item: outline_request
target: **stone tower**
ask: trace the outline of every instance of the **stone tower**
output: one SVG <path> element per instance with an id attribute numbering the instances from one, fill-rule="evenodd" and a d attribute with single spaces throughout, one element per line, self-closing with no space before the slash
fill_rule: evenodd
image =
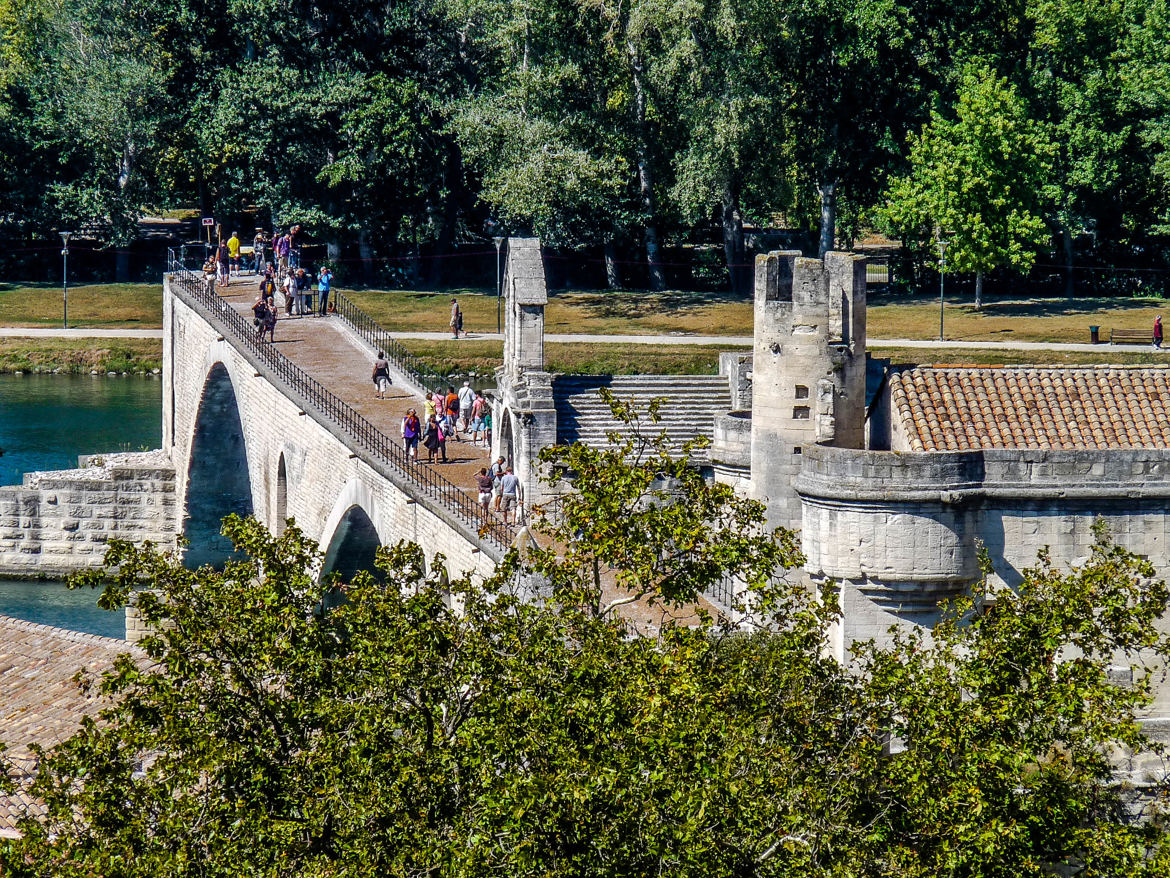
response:
<path id="1" fill-rule="evenodd" d="M 757 257 L 755 268 L 755 312 L 751 454 L 751 494 L 766 504 L 770 526 L 801 528 L 801 502 L 792 484 L 801 467 L 803 449 L 816 443 L 852 448 L 864 448 L 866 349 L 866 286 L 865 257 L 830 251 L 823 260 L 801 257 L 799 253 L 776 251 Z"/>
<path id="2" fill-rule="evenodd" d="M 550 375 L 544 368 L 544 333 L 547 292 L 540 241 L 536 238 L 509 238 L 502 290 L 505 311 L 503 364 L 496 372 L 497 387 L 493 395 L 492 459 L 502 456 L 513 467 L 522 484 L 526 502 L 532 503 L 542 499 L 544 487 L 539 478 L 537 459 L 542 448 L 555 444 L 557 422 Z"/>

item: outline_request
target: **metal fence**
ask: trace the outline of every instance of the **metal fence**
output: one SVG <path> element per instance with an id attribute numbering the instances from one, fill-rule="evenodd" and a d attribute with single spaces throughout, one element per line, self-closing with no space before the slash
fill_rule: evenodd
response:
<path id="1" fill-rule="evenodd" d="M 417 488 L 424 495 L 448 510 L 480 536 L 504 551 L 513 543 L 515 529 L 489 512 L 485 512 L 471 494 L 430 468 L 411 462 L 399 442 L 383 433 L 353 408 L 293 363 L 273 346 L 262 342 L 249 320 L 233 308 L 206 283 L 202 275 L 185 268 L 172 250 L 169 260 L 173 289 L 179 297 L 202 313 L 238 348 L 245 350 L 261 361 L 281 383 L 343 431 L 352 449 L 363 449 Z"/>
<path id="2" fill-rule="evenodd" d="M 335 302 L 336 314 L 346 321 L 363 340 L 385 353 L 388 360 L 418 385 L 420 389 L 433 391 L 441 388 L 448 383 L 448 377 L 428 366 L 419 358 L 407 350 L 371 317 L 341 293 L 332 293 Z"/>

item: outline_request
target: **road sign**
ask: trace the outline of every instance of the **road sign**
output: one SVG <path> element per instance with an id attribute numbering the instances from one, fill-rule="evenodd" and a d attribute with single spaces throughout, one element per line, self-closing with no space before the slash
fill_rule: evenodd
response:
<path id="1" fill-rule="evenodd" d="M 208 227 L 212 227 L 215 225 L 215 221 L 213 217 L 202 217 L 202 225 Z"/>

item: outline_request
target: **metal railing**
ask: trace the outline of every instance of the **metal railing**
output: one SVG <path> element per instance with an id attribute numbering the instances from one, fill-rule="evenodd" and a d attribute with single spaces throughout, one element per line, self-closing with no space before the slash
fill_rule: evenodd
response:
<path id="1" fill-rule="evenodd" d="M 388 360 L 422 389 L 432 391 L 440 389 L 448 383 L 448 377 L 427 365 L 422 359 L 411 353 L 384 328 L 343 294 L 333 292 L 333 296 L 337 315 L 346 321 L 360 337 L 375 348 L 384 352 Z"/>
<path id="2" fill-rule="evenodd" d="M 168 260 L 174 288 L 185 301 L 205 314 L 235 345 L 256 357 L 290 390 L 342 430 L 353 449 L 363 449 L 414 486 L 426 497 L 448 510 L 485 540 L 504 551 L 511 545 L 515 535 L 515 528 L 483 509 L 471 494 L 432 469 L 410 461 L 400 442 L 384 434 L 351 406 L 293 363 L 273 346 L 262 342 L 251 322 L 224 300 L 205 281 L 202 275 L 185 268 L 172 251 Z"/>

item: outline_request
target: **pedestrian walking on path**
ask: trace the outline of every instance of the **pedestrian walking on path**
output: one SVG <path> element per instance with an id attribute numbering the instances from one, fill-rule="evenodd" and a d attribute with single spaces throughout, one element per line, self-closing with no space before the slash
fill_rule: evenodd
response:
<path id="1" fill-rule="evenodd" d="M 268 310 L 267 299 L 262 290 L 251 308 L 254 316 L 253 322 L 256 329 L 258 337 L 262 342 L 265 330 L 265 322 Z"/>
<path id="2" fill-rule="evenodd" d="M 383 351 L 378 351 L 376 360 L 374 361 L 372 379 L 376 388 L 376 398 L 384 400 L 387 392 L 391 383 L 389 369 L 389 364 Z"/>
<path id="3" fill-rule="evenodd" d="M 274 299 L 270 298 L 266 300 L 265 314 L 262 325 L 261 332 L 261 340 L 263 340 L 263 334 L 268 333 L 270 343 L 274 343 L 274 333 L 278 317 L 278 314 Z"/>
<path id="4" fill-rule="evenodd" d="M 230 283 L 230 259 L 228 243 L 221 240 L 217 249 L 217 260 L 218 278 L 220 286 L 227 287 Z"/>
<path id="5" fill-rule="evenodd" d="M 265 270 L 265 254 L 266 240 L 264 232 L 262 228 L 256 228 L 253 244 L 253 269 L 255 273 L 259 273 Z"/>
<path id="6" fill-rule="evenodd" d="M 476 397 L 476 393 L 470 387 L 470 381 L 465 381 L 458 393 L 459 405 L 459 418 L 462 423 L 460 430 L 465 433 L 469 432 L 472 418 L 472 411 Z"/>
<path id="7" fill-rule="evenodd" d="M 421 429 L 421 425 L 415 409 L 411 408 L 403 418 L 401 428 L 405 452 L 408 460 L 413 460 L 417 462 L 417 451 Z"/>
<path id="8" fill-rule="evenodd" d="M 475 478 L 478 494 L 478 500 L 485 513 L 488 513 L 493 491 L 494 481 L 487 468 L 483 467 L 479 471 Z"/>
<path id="9" fill-rule="evenodd" d="M 427 459 L 427 463 L 433 463 L 435 452 L 440 448 L 440 440 L 439 438 L 441 430 L 435 415 L 431 415 L 426 424 L 422 438 L 422 442 L 428 453 Z"/>
<path id="10" fill-rule="evenodd" d="M 450 326 L 454 338 L 458 339 L 463 326 L 463 315 L 456 298 L 451 298 Z"/>
<path id="11" fill-rule="evenodd" d="M 500 455 L 497 462 L 492 465 L 490 472 L 493 478 L 495 495 L 494 507 L 496 511 L 500 511 L 501 499 L 501 481 L 508 468 L 504 457 Z"/>
<path id="12" fill-rule="evenodd" d="M 511 523 L 513 517 L 517 522 L 522 515 L 522 489 L 519 479 L 514 473 L 511 467 L 508 467 L 504 475 L 500 480 L 500 492 L 501 496 L 500 507 L 505 523 Z"/>
<path id="13" fill-rule="evenodd" d="M 1163 337 L 1163 333 L 1162 318 L 1160 314 L 1155 317 L 1153 332 L 1153 343 L 1154 347 L 1159 349 L 1162 347 Z"/>

